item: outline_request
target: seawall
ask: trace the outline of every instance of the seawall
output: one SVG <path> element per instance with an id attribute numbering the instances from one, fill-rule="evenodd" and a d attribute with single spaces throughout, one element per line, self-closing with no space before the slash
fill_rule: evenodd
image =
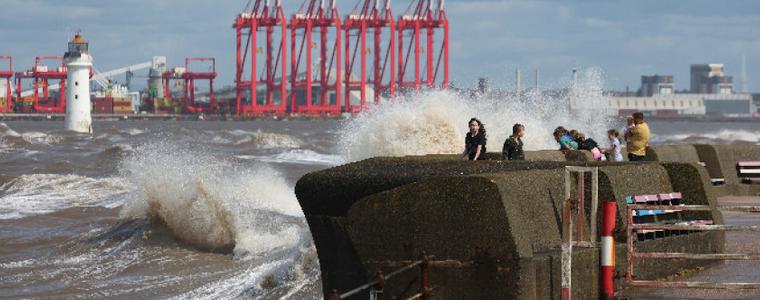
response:
<path id="1" fill-rule="evenodd" d="M 590 154 L 584 152 L 537 151 L 526 153 L 527 162 L 500 161 L 500 155 L 488 153 L 491 160 L 475 162 L 461 161 L 454 155 L 437 155 L 395 158 L 374 158 L 304 175 L 296 186 L 296 193 L 312 232 L 319 256 L 324 290 L 346 291 L 369 281 L 378 269 L 388 273 L 405 262 L 415 259 L 422 250 L 435 257 L 430 266 L 430 281 L 433 288 L 432 299 L 542 299 L 559 297 L 560 264 L 559 260 L 560 230 L 559 212 L 563 195 L 564 166 L 599 166 L 599 197 L 601 201 L 616 200 L 618 204 L 616 274 L 621 278 L 625 267 L 625 196 L 657 193 L 682 192 L 685 204 L 715 205 L 716 195 L 752 191 L 756 186 L 742 186 L 738 178 L 736 187 L 725 189 L 711 185 L 710 164 L 735 164 L 734 159 L 760 160 L 760 148 L 728 145 L 713 147 L 719 159 L 706 162 L 707 169 L 698 163 L 705 157 L 698 149 L 705 146 L 678 145 L 654 147 L 647 157 L 658 162 L 624 163 L 588 161 Z M 665 250 L 700 253 L 719 253 L 723 251 L 723 234 L 709 231 L 636 242 L 638 250 Z M 574 252 L 573 274 L 574 298 L 595 299 L 598 291 L 598 248 L 579 249 Z M 636 264 L 637 278 L 652 279 L 674 274 L 682 269 L 703 266 L 705 262 L 674 261 Z M 386 297 L 410 296 L 419 283 L 418 272 L 409 272 L 387 283 Z M 716 211 L 709 213 L 684 215 L 685 219 L 709 219 L 722 224 L 722 216 Z"/>

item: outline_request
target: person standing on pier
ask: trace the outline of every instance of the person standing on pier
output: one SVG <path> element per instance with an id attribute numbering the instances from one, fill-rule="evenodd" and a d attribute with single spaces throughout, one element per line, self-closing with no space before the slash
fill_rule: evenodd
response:
<path id="1" fill-rule="evenodd" d="M 629 161 L 645 161 L 646 151 L 650 136 L 650 130 L 647 123 L 644 120 L 644 116 L 642 112 L 637 112 L 633 114 L 635 127 L 630 130 L 627 146 Z"/>
<path id="2" fill-rule="evenodd" d="M 462 155 L 462 159 L 477 160 L 485 160 L 486 146 L 487 139 L 486 136 L 486 131 L 481 121 L 476 118 L 472 118 L 468 123 L 469 131 L 466 135 L 465 144 L 465 149 Z"/>
<path id="3" fill-rule="evenodd" d="M 525 160 L 524 156 L 523 147 L 524 144 L 522 138 L 525 132 L 525 128 L 523 124 L 516 123 L 513 127 L 513 134 L 505 140 L 502 152 L 504 160 Z"/>

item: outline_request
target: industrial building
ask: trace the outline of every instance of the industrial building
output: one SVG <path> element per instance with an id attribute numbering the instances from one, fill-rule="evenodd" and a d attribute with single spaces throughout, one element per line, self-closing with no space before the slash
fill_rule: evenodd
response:
<path id="1" fill-rule="evenodd" d="M 660 95 L 671 94 L 674 92 L 673 79 L 673 75 L 655 75 L 651 76 L 641 76 L 641 87 L 637 95 L 645 97 L 650 97 L 654 95 Z"/>
<path id="2" fill-rule="evenodd" d="M 733 77 L 724 74 L 724 64 L 693 64 L 691 67 L 691 81 L 690 92 L 698 94 L 702 93 L 707 94 L 729 94 L 733 93 Z"/>
<path id="3" fill-rule="evenodd" d="M 739 117 L 757 115 L 757 104 L 749 93 L 734 94 L 733 77 L 724 74 L 724 64 L 694 64 L 690 66 L 691 85 L 688 93 L 682 92 L 677 94 L 673 75 L 663 75 L 641 76 L 641 86 L 635 96 L 621 93 L 611 93 L 607 100 L 610 111 L 616 112 L 620 115 L 629 115 L 639 110 L 651 116 L 670 117 L 685 115 L 718 115 Z"/>

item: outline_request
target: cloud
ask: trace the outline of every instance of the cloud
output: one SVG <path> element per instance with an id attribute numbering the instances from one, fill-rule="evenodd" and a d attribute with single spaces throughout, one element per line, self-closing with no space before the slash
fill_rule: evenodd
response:
<path id="1" fill-rule="evenodd" d="M 687 85 L 689 64 L 707 61 L 727 63 L 727 69 L 738 71 L 739 53 L 747 53 L 749 78 L 760 78 L 760 68 L 754 67 L 760 60 L 751 56 L 760 51 L 760 2 L 739 0 L 728 2 L 697 0 L 688 3 L 647 0 L 627 2 L 599 1 L 552 1 L 448 0 L 446 9 L 451 25 L 451 77 L 463 85 L 474 84 L 474 77 L 486 75 L 494 78 L 493 82 L 511 81 L 513 68 L 541 68 L 542 82 L 561 81 L 570 68 L 595 65 L 605 70 L 612 88 L 636 85 L 642 72 L 674 74 L 678 87 Z M 3 16 L 0 20 L 0 35 L 3 39 L 2 55 L 14 55 L 17 69 L 29 68 L 35 55 L 62 55 L 68 39 L 79 28 L 91 42 L 96 64 L 101 71 L 149 60 L 153 55 L 167 55 L 170 65 L 180 65 L 187 56 L 217 57 L 218 85 L 232 85 L 234 73 L 234 31 L 231 27 L 233 19 L 245 6 L 246 0 L 220 1 L 194 0 L 122 0 L 118 1 L 72 0 L 3 0 Z M 284 1 L 286 14 L 289 18 L 302 1 Z M 356 1 L 338 1 L 340 11 L 347 14 Z M 395 14 L 401 14 L 409 2 L 393 1 Z"/>

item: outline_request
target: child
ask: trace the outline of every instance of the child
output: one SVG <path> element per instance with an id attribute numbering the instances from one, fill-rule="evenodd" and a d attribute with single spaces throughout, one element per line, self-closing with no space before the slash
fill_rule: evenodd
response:
<path id="1" fill-rule="evenodd" d="M 624 161 L 621 152 L 621 144 L 619 138 L 619 132 L 613 128 L 608 131 L 608 136 L 610 143 L 609 147 L 603 151 L 610 154 L 611 160 L 616 161 Z"/>
<path id="2" fill-rule="evenodd" d="M 555 129 L 553 134 L 555 139 L 560 145 L 560 150 L 578 150 L 578 144 L 572 138 L 568 132 L 564 127 L 560 126 Z"/>
<path id="3" fill-rule="evenodd" d="M 605 158 L 602 154 L 601 150 L 598 146 L 597 142 L 591 138 L 586 138 L 584 134 L 577 131 L 573 130 L 572 138 L 576 141 L 578 145 L 578 149 L 583 150 L 587 150 L 591 152 L 595 160 L 605 160 Z"/>
<path id="4" fill-rule="evenodd" d="M 627 116 L 626 121 L 627 122 L 626 126 L 622 129 L 622 134 L 623 132 L 625 142 L 627 143 L 631 135 L 631 131 L 635 126 L 635 124 L 633 116 Z"/>

